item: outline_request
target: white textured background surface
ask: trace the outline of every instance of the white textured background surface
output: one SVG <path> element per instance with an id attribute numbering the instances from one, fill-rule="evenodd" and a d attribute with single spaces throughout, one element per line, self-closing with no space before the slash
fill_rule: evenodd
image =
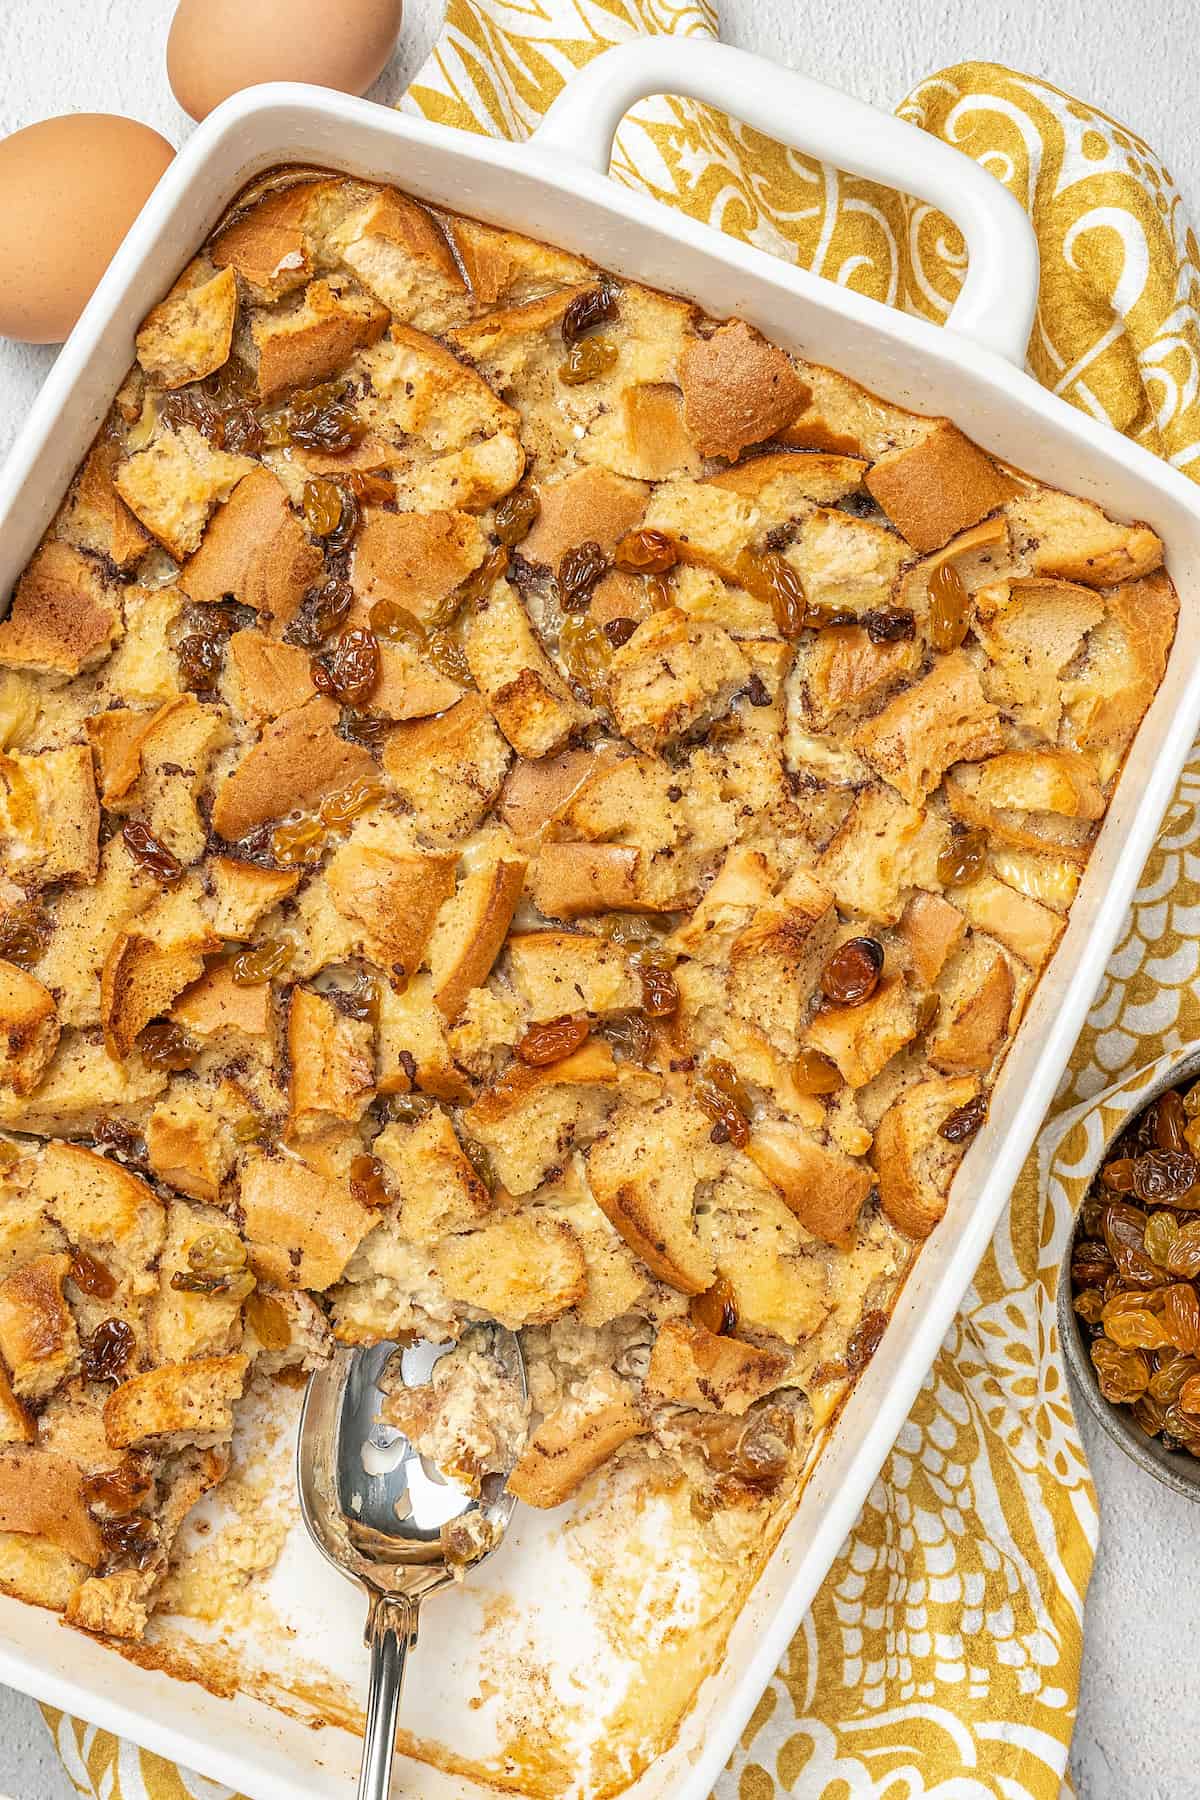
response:
<path id="1" fill-rule="evenodd" d="M 1043 77 L 1109 110 L 1156 146 L 1200 219 L 1200 64 L 1193 0 L 937 0 L 722 0 L 723 32 L 731 40 L 882 104 L 893 105 L 921 76 L 966 58 L 995 60 Z M 1083 1800 L 1200 1800 L 1200 1550 L 1200 1512 L 1143 1476 L 1086 1420 L 1085 1433 L 1102 1499 L 1104 1538 L 1089 1598 L 1083 1692 L 1072 1767 Z M 190 126 L 166 87 L 163 55 L 173 0 L 0 0 L 0 133 L 68 109 L 121 111 L 150 123 L 179 145 Z M 63 1776 L 33 1704 L 0 1688 L 0 1792 L 18 1800 L 67 1800 L 73 1790 Z M 0 341 L 0 454 L 6 449 L 54 354 Z M 409 0 L 409 16 L 397 54 L 373 94 L 384 102 L 397 98 L 435 38 L 442 0 Z"/>

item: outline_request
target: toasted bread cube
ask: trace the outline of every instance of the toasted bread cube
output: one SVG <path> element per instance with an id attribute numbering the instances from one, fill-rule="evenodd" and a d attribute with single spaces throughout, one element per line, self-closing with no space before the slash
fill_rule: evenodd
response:
<path id="1" fill-rule="evenodd" d="M 81 1031 L 65 1032 L 41 1082 L 31 1095 L 20 1098 L 0 1088 L 0 1125 L 50 1136 L 90 1136 L 101 1122 L 142 1123 L 152 1101 L 168 1083 L 164 1071 L 149 1068 L 134 1054 L 124 1065 L 111 1059 L 104 1044 Z"/>
<path id="2" fill-rule="evenodd" d="M 318 802 L 327 794 L 374 775 L 375 765 L 368 751 L 339 737 L 334 729 L 338 719 L 338 707 L 324 695 L 318 695 L 266 726 L 259 741 L 219 785 L 212 810 L 212 827 L 231 843 L 259 825 Z"/>
<path id="3" fill-rule="evenodd" d="M 860 789 L 841 823 L 814 864 L 814 875 L 831 888 L 840 906 L 884 924 L 895 924 L 904 906 L 904 890 L 916 884 L 937 885 L 937 859 L 949 836 L 945 823 L 918 805 L 909 805 L 889 788 L 876 784 Z"/>
<path id="4" fill-rule="evenodd" d="M 316 386 L 338 372 L 358 348 L 377 342 L 388 324 L 388 312 L 367 294 L 347 286 L 340 291 L 324 278 L 311 282 L 295 310 L 261 314 L 251 319 L 251 335 L 257 355 L 257 388 L 261 399 L 270 401 L 291 388 Z"/>
<path id="5" fill-rule="evenodd" d="M 155 588 L 127 587 L 123 597 L 125 631 L 115 647 L 105 673 L 105 685 L 110 691 L 122 693 L 129 704 L 161 704 L 179 694 L 179 662 L 171 643 L 171 635 L 184 599 L 176 585 Z"/>
<path id="6" fill-rule="evenodd" d="M 95 885 L 61 890 L 55 912 L 55 930 L 33 970 L 55 996 L 62 1028 L 97 1026 L 100 1017 L 99 984 L 102 966 L 114 939 L 129 920 L 148 907 L 162 893 L 158 884 L 136 864 L 119 834 L 104 844 Z"/>
<path id="7" fill-rule="evenodd" d="M 356 595 L 367 605 L 384 600 L 404 607 L 425 623 L 451 593 L 472 575 L 488 555 L 488 542 L 476 519 L 464 511 L 409 511 L 394 513 L 369 509 L 355 543 L 354 584 Z"/>
<path id="8" fill-rule="evenodd" d="M 465 647 L 470 671 L 501 730 L 519 755 L 537 758 L 560 749 L 570 734 L 587 722 L 588 712 L 577 702 L 540 645 L 517 593 L 505 582 L 499 582 L 472 620 Z"/>
<path id="9" fill-rule="evenodd" d="M 354 202 L 354 194 L 345 180 L 339 177 L 303 181 L 265 193 L 221 231 L 209 247 L 210 258 L 218 268 L 230 267 L 239 274 L 255 297 L 271 303 L 306 285 L 330 225 L 336 225 Z"/>
<path id="10" fill-rule="evenodd" d="M 699 1222 L 701 1239 L 715 1272 L 729 1284 L 741 1328 L 769 1333 L 792 1345 L 813 1336 L 827 1317 L 833 1300 L 827 1289 L 827 1264 L 811 1253 L 811 1243 L 797 1219 L 769 1184 L 752 1185 L 733 1176 L 720 1182 Z"/>
<path id="11" fill-rule="evenodd" d="M 1005 742 L 997 709 L 986 701 L 976 669 L 962 652 L 956 651 L 939 658 L 929 673 L 852 734 L 851 745 L 907 800 L 916 806 L 936 786 L 949 765 L 962 760 L 979 760 L 1004 750 Z"/>
<path id="12" fill-rule="evenodd" d="M 948 1076 L 986 1072 L 1008 1036 L 1016 991 L 1011 966 L 1002 948 L 977 932 L 947 967 L 939 984 L 942 1002 L 935 1031 L 930 1038 L 928 1054 L 933 1067 Z"/>
<path id="13" fill-rule="evenodd" d="M 71 1262 L 65 1252 L 37 1258 L 22 1267 L 0 1284 L 0 1356 L 8 1371 L 13 1393 L 20 1401 L 42 1402 L 77 1371 L 80 1358 L 80 1342 L 74 1319 L 62 1292 Z"/>
<path id="14" fill-rule="evenodd" d="M 1045 853 L 1080 866 L 1086 863 L 1096 831 L 1091 821 L 1050 812 L 1028 812 L 989 804 L 982 796 L 989 786 L 995 792 L 1000 785 L 993 780 L 985 781 L 982 772 L 989 764 L 961 764 L 946 775 L 944 790 L 947 805 L 955 819 L 985 832 L 996 853 L 1005 846 Z M 1036 760 L 1038 752 L 1013 752 L 1019 760 L 1028 755 Z M 1069 757 L 1075 753 L 1052 752 L 1048 755 Z M 1014 784 L 1002 778 L 1003 787 L 1013 790 Z M 1092 781 L 1092 789 L 1098 794 L 1100 790 Z M 989 761 L 1005 762 L 1004 756 Z M 1040 771 L 1039 780 L 1049 772 Z"/>
<path id="15" fill-rule="evenodd" d="M 631 1387 L 605 1368 L 591 1370 L 574 1392 L 540 1423 L 508 1478 L 508 1489 L 526 1504 L 543 1509 L 557 1507 L 572 1497 L 587 1479 L 629 1441 L 647 1434 L 650 1426 L 638 1407 Z"/>
<path id="16" fill-rule="evenodd" d="M 740 319 L 731 319 L 706 338 L 693 338 L 680 358 L 679 375 L 687 431 L 701 453 L 735 459 L 744 447 L 770 438 L 791 422 L 807 401 L 810 393 L 787 355 Z"/>
<path id="17" fill-rule="evenodd" d="M 0 666 L 55 677 L 68 678 L 99 663 L 109 654 L 122 629 L 120 590 L 105 581 L 97 564 L 68 543 L 50 539 L 36 552 L 18 581 L 7 616 L 0 623 Z"/>
<path id="18" fill-rule="evenodd" d="M 243 1353 L 199 1358 L 159 1366 L 122 1383 L 109 1396 L 104 1405 L 104 1425 L 109 1444 L 116 1449 L 148 1447 L 176 1450 L 191 1446 L 205 1448 L 228 1441 L 233 1431 L 233 1405 L 241 1397 L 249 1360 Z"/>
<path id="19" fill-rule="evenodd" d="M 139 561 L 153 541 L 121 499 L 113 483 L 113 473 L 120 450 L 115 442 L 103 437 L 94 444 L 58 518 L 56 532 L 77 548 L 92 551 L 125 572 Z"/>
<path id="20" fill-rule="evenodd" d="M 217 963 L 180 994 L 170 1010 L 170 1017 L 203 1043 L 222 1047 L 235 1054 L 248 1050 L 268 1053 L 274 1022 L 269 981 L 243 985 L 234 978 L 232 959 Z"/>
<path id="21" fill-rule="evenodd" d="M 579 1051 L 553 1064 L 539 1069 L 515 1060 L 498 1082 L 486 1090 L 463 1116 L 464 1128 L 487 1149 L 499 1180 L 514 1196 L 533 1193 L 555 1168 L 562 1167 L 576 1146 L 585 1146 L 595 1136 L 622 1093 L 621 1073 L 607 1045 L 590 1038 Z M 640 1086 L 655 1081 L 640 1072 L 630 1078 Z"/>
<path id="22" fill-rule="evenodd" d="M 159 1266 L 159 1290 L 148 1311 L 148 1337 L 150 1353 L 155 1364 L 180 1363 L 196 1357 L 225 1355 L 240 1349 L 243 1332 L 242 1295 L 236 1288 L 203 1292 L 173 1287 L 171 1277 L 191 1271 L 187 1252 L 203 1237 L 216 1229 L 227 1234 L 230 1228 L 226 1215 L 214 1208 L 173 1201 L 168 1208 L 167 1231 Z"/>
<path id="23" fill-rule="evenodd" d="M 468 693 L 439 717 L 403 723 L 390 733 L 384 746 L 383 765 L 392 786 L 411 809 L 415 826 L 430 837 L 452 841 L 470 833 L 479 823 L 499 791 L 513 753 L 479 694 Z"/>
<path id="24" fill-rule="evenodd" d="M 586 1289 L 586 1265 L 581 1247 L 568 1225 L 536 1210 L 499 1217 L 465 1233 L 441 1238 L 433 1251 L 437 1269 L 449 1296 L 514 1330 L 527 1325 L 549 1323 L 581 1299 Z"/>
<path id="25" fill-rule="evenodd" d="M 53 996 L 39 980 L 15 964 L 0 960 L 0 1082 L 8 1085 L 18 1094 L 27 1094 L 36 1087 L 57 1046 L 60 1030 L 57 1010 Z"/>
<path id="26" fill-rule="evenodd" d="M 873 644 L 865 628 L 851 625 L 825 628 L 815 635 L 798 666 L 806 721 L 816 732 L 826 730 L 837 715 L 847 709 L 857 710 L 883 696 L 890 689 L 917 671 L 922 653 L 916 638 Z"/>
<path id="27" fill-rule="evenodd" d="M 0 1366 L 0 1445 L 35 1443 L 38 1434 L 36 1421 L 34 1417 L 14 1394 L 6 1372 Z M 10 1529 L 1 1524 L 0 1529 Z"/>
<path id="28" fill-rule="evenodd" d="M 1013 483 L 998 470 L 985 453 L 948 420 L 942 419 L 916 444 L 886 452 L 875 463 L 865 479 L 869 491 L 909 543 L 922 554 L 939 549 L 957 533 L 971 527 L 1004 504 L 1013 494 Z"/>
<path id="29" fill-rule="evenodd" d="M 538 760 L 519 759 L 511 766 L 496 809 L 498 818 L 517 838 L 538 837 L 544 827 L 565 816 L 575 798 L 588 782 L 603 775 L 620 759 L 617 753 L 603 750 L 566 750 L 554 756 Z"/>
<path id="30" fill-rule="evenodd" d="M 501 300 L 519 301 L 557 286 L 586 283 L 595 273 L 593 265 L 569 253 L 520 234 L 454 214 L 441 218 L 478 307 L 489 308 Z"/>
<path id="31" fill-rule="evenodd" d="M 691 730 L 698 729 L 729 712 L 734 695 L 749 682 L 751 669 L 735 642 L 721 627 L 696 622 L 675 607 L 653 613 L 613 655 L 609 679 L 609 703 L 620 732 L 642 750 L 655 750 Z"/>
<path id="32" fill-rule="evenodd" d="M 573 1309 L 584 1326 L 599 1328 L 617 1319 L 635 1307 L 646 1296 L 650 1283 L 648 1272 L 590 1195 L 583 1193 L 577 1198 L 571 1195 L 564 1204 L 544 1208 L 549 1215 L 564 1220 L 575 1234 L 583 1250 L 587 1276 L 587 1290 Z"/>
<path id="33" fill-rule="evenodd" d="M 247 1160 L 241 1179 L 241 1205 L 244 1218 L 244 1234 L 251 1248 L 251 1261 L 256 1270 L 281 1289 L 302 1288 L 321 1293 L 341 1279 L 357 1247 L 378 1222 L 378 1215 L 355 1200 L 347 1182 L 334 1180 L 291 1158 L 256 1155 Z"/>
<path id="34" fill-rule="evenodd" d="M 1101 588 L 1150 575 L 1161 566 L 1164 545 L 1146 524 L 1123 525 L 1112 520 L 1094 503 L 1051 489 L 1037 487 L 1018 492 L 1006 505 L 1016 562 L 1035 573 Z"/>
<path id="35" fill-rule="evenodd" d="M 252 938 L 263 917 L 284 899 L 291 895 L 299 884 L 300 872 L 268 869 L 230 857 L 213 857 L 207 866 L 214 901 L 213 930 L 223 939 L 238 941 Z"/>
<path id="36" fill-rule="evenodd" d="M 143 773 L 123 808 L 142 814 L 154 835 L 185 865 L 197 861 L 207 847 L 208 829 L 197 803 L 206 782 L 209 766 L 216 751 L 228 744 L 231 736 L 224 707 L 205 705 L 189 696 L 181 698 L 173 709 L 162 708 L 146 729 L 141 749 Z"/>
<path id="37" fill-rule="evenodd" d="M 110 1055 L 120 1061 L 128 1055 L 140 1031 L 151 1020 L 168 1011 L 178 995 L 204 973 L 204 957 L 221 947 L 193 894 L 183 889 L 163 896 L 118 935 L 108 953 L 101 976 L 101 1018 Z"/>
<path id="38" fill-rule="evenodd" d="M 401 722 L 429 717 L 444 712 L 461 698 L 463 690 L 461 684 L 440 673 L 408 645 L 383 643 L 379 647 L 380 674 L 363 709 L 373 717 Z"/>
<path id="39" fill-rule="evenodd" d="M 393 317 L 423 330 L 439 333 L 463 318 L 467 311 L 467 286 L 442 228 L 432 213 L 392 187 L 376 190 L 365 207 L 342 224 L 337 235 L 343 260 Z"/>
<path id="40" fill-rule="evenodd" d="M 876 1130 L 871 1159 L 876 1171 L 882 1208 L 889 1219 L 908 1238 L 926 1238 L 944 1214 L 951 1181 L 966 1146 L 952 1143 L 940 1135 L 940 1128 L 950 1116 L 978 1093 L 978 1081 L 972 1076 L 932 1078 L 907 1088 L 885 1113 Z"/>
<path id="41" fill-rule="evenodd" d="M 256 630 L 244 630 L 232 634 L 227 647 L 225 690 L 231 704 L 241 717 L 254 723 L 273 718 L 305 703 L 313 694 L 310 653 L 296 646 L 271 638 Z"/>
<path id="42" fill-rule="evenodd" d="M 1067 741 L 1094 756 L 1103 781 L 1115 774 L 1127 748 L 1160 683 L 1175 634 L 1179 603 L 1169 577 L 1162 571 L 1102 592 L 1108 617 L 1093 631 L 1088 644 L 1086 669 L 1063 683 Z"/>
<path id="43" fill-rule="evenodd" d="M 85 719 L 85 728 L 96 762 L 101 803 L 105 808 L 116 809 L 117 803 L 126 798 L 140 779 L 147 742 L 166 721 L 177 716 L 191 704 L 184 696 L 178 696 L 156 709 L 113 708 Z"/>
<path id="44" fill-rule="evenodd" d="M 161 1182 L 194 1199 L 212 1203 L 219 1201 L 222 1181 L 232 1168 L 235 1147 L 229 1121 L 187 1089 L 176 1089 L 151 1112 L 146 1128 L 147 1161 Z"/>
<path id="45" fill-rule="evenodd" d="M 862 1205 L 873 1184 L 871 1170 L 833 1146 L 821 1145 L 800 1127 L 781 1122 L 770 1122 L 755 1128 L 746 1151 L 806 1229 L 826 1242 L 845 1249 L 852 1242 L 855 1225 Z"/>
<path id="46" fill-rule="evenodd" d="M 255 465 L 236 485 L 208 527 L 197 551 L 183 564 L 178 585 L 194 602 L 218 603 L 229 597 L 250 607 L 281 630 L 293 619 L 307 590 L 319 580 L 324 566 L 321 551 L 309 540 L 280 480 L 262 465 Z"/>
<path id="47" fill-rule="evenodd" d="M 607 1132 L 593 1145 L 587 1160 L 588 1181 L 594 1198 L 617 1231 L 657 1278 L 687 1294 L 704 1292 L 716 1277 L 713 1261 L 697 1233 L 693 1212 L 697 1185 L 716 1177 L 726 1167 L 727 1153 L 711 1143 L 712 1122 L 691 1100 L 668 1095 L 652 1106 L 626 1105 L 613 1119 Z"/>
<path id="48" fill-rule="evenodd" d="M 577 454 L 582 462 L 602 467 L 620 476 L 655 482 L 681 475 L 699 475 L 703 462 L 685 426 L 682 390 L 668 382 L 645 382 L 622 387 L 615 407 L 597 414 L 580 444 Z"/>
<path id="49" fill-rule="evenodd" d="M 925 987 L 932 987 L 948 959 L 961 943 L 966 929 L 966 920 L 957 907 L 937 894 L 916 891 L 909 899 L 899 922 L 899 933 L 918 981 Z"/>
<path id="50" fill-rule="evenodd" d="M 142 368 L 165 389 L 172 390 L 211 375 L 229 360 L 238 305 L 236 276 L 230 267 L 213 274 L 200 259 L 190 265 L 170 292 L 145 318 L 136 337 L 136 356 Z"/>
<path id="51" fill-rule="evenodd" d="M 0 1531 L 45 1540 L 86 1569 L 98 1567 L 104 1555 L 99 1526 L 87 1510 L 81 1489 L 84 1471 L 68 1458 L 35 1446 L 12 1445 L 0 1450 Z"/>
<path id="52" fill-rule="evenodd" d="M 620 539 L 639 524 L 645 511 L 648 491 L 644 482 L 631 480 L 597 466 L 571 472 L 557 482 L 540 484 L 535 491 L 541 507 L 537 519 L 520 546 L 521 556 L 528 562 L 557 570 L 564 552 L 586 541 L 596 542 L 606 554 L 611 553 Z"/>
<path id="53" fill-rule="evenodd" d="M 373 1032 L 370 1022 L 347 1016 L 322 995 L 298 986 L 293 990 L 288 1020 L 287 1039 L 290 1074 L 288 1130 L 296 1138 L 324 1129 L 333 1120 L 357 1122 L 375 1094 L 375 1064 Z"/>
<path id="54" fill-rule="evenodd" d="M 859 614 L 888 605 L 908 552 L 901 538 L 872 521 L 856 518 L 840 510 L 817 507 L 804 516 L 798 541 L 784 555 L 800 575 L 809 604 L 840 612 L 851 611 Z"/>
<path id="55" fill-rule="evenodd" d="M 62 881 L 93 882 L 98 871 L 100 808 L 96 792 L 91 751 L 85 744 L 27 754 L 0 754 L 0 842 L 5 842 L 6 871 L 24 882 L 50 883 Z"/>
<path id="56" fill-rule="evenodd" d="M 524 886 L 526 865 L 522 860 L 499 858 L 470 872 L 442 908 L 428 945 L 427 958 L 433 979 L 435 1002 L 450 1023 L 457 1021 L 471 991 L 484 983 L 501 949 Z"/>
<path id="57" fill-rule="evenodd" d="M 729 851 L 717 875 L 689 918 L 679 926 L 668 940 L 670 947 L 691 958 L 704 962 L 725 959 L 733 935 L 747 924 L 752 914 L 773 899 L 773 885 L 765 856 L 761 852 L 738 846 Z"/>
<path id="58" fill-rule="evenodd" d="M 733 941 L 729 953 L 728 992 L 730 1011 L 759 1028 L 778 1049 L 790 1055 L 798 1051 L 801 1020 L 838 933 L 838 919 L 832 893 L 800 870 L 789 886 L 788 894 L 761 907 Z"/>
<path id="59" fill-rule="evenodd" d="M 900 975 L 882 980 L 869 999 L 853 1006 L 827 1006 L 815 1014 L 807 1027 L 806 1042 L 834 1061 L 846 1082 L 854 1089 L 868 1084 L 902 1047 L 916 1037 L 920 1022 L 920 1006 Z"/>
<path id="60" fill-rule="evenodd" d="M 434 1001 L 431 976 L 422 973 L 408 980 L 401 993 L 388 984 L 381 985 L 378 1030 L 378 1088 L 380 1093 L 406 1093 L 415 1088 L 440 1100 L 468 1102 L 474 1095 L 474 1088 L 468 1074 L 456 1063 L 448 1041 L 446 1021 Z"/>
<path id="61" fill-rule="evenodd" d="M 1103 601 L 1091 589 L 1075 584 L 1036 579 L 1018 580 L 979 590 L 974 629 L 990 661 L 984 672 L 985 693 L 1012 714 L 1016 721 L 1052 741 L 1057 738 L 1066 688 L 1061 673 L 1075 661 L 1087 637 L 1104 617 Z"/>
<path id="62" fill-rule="evenodd" d="M 529 878 L 529 893 L 534 904 L 545 917 L 567 920 L 611 910 L 651 912 L 671 909 L 671 901 L 661 902 L 644 894 L 641 888 L 641 851 L 628 845 L 548 842 L 541 847 Z"/>
<path id="63" fill-rule="evenodd" d="M 462 1149 L 449 1118 L 440 1108 L 434 1107 L 412 1123 L 393 1122 L 375 1139 L 372 1150 L 392 1175 L 398 1195 L 397 1219 L 401 1235 L 416 1243 L 431 1245 L 450 1233 L 466 1229 L 486 1217 L 492 1206 L 491 1195 Z"/>
<path id="64" fill-rule="evenodd" d="M 164 1239 L 165 1219 L 163 1204 L 150 1186 L 117 1161 L 74 1144 L 48 1142 L 31 1181 L 31 1191 L 73 1244 L 100 1262 L 125 1292 L 136 1297 L 150 1292 L 154 1286 L 153 1269 Z"/>
<path id="65" fill-rule="evenodd" d="M 983 874 L 970 883 L 955 889 L 955 901 L 975 928 L 991 935 L 1036 971 L 1040 970 L 1055 948 L 1066 923 L 1060 915 L 1031 897 L 1018 892 L 989 874 Z"/>
<path id="66" fill-rule="evenodd" d="M 641 987 L 630 964 L 628 952 L 619 944 L 590 934 L 546 931 L 514 934 L 507 943 L 512 981 L 528 1008 L 530 1021 L 536 1023 L 580 1011 L 598 1015 L 631 1010 L 641 1003 Z"/>
<path id="67" fill-rule="evenodd" d="M 975 791 L 980 801 L 988 807 L 1060 814 L 1073 819 L 1096 820 L 1104 816 L 1105 800 L 1092 764 L 1078 752 L 1056 749 L 1011 751 L 974 766 L 978 781 Z"/>
<path id="68" fill-rule="evenodd" d="M 440 909 L 454 892 L 456 857 L 452 854 L 398 853 L 353 840 L 343 845 L 330 860 L 326 873 L 329 895 L 341 916 L 363 930 L 365 952 L 383 968 L 413 975 L 423 960 Z"/>
<path id="69" fill-rule="evenodd" d="M 806 503 L 832 506 L 861 489 L 868 464 L 864 458 L 840 454 L 798 453 L 792 450 L 756 453 L 708 478 L 712 484 L 752 500 L 759 510 L 761 523 L 768 529 L 804 515 Z"/>
<path id="70" fill-rule="evenodd" d="M 220 500 L 226 500 L 243 477 L 258 467 L 251 458 L 217 449 L 192 426 L 184 424 L 176 429 L 159 431 L 149 445 L 119 464 L 113 479 L 119 495 L 145 528 L 180 564 L 197 549 L 213 509 Z"/>
<path id="71" fill-rule="evenodd" d="M 669 1402 L 705 1411 L 724 1411 L 736 1416 L 742 1416 L 754 1402 L 785 1383 L 790 1359 L 779 1351 L 762 1349 L 735 1339 L 717 1335 L 686 1319 L 668 1319 L 660 1328 L 652 1350 L 643 1390 L 650 1403 Z"/>

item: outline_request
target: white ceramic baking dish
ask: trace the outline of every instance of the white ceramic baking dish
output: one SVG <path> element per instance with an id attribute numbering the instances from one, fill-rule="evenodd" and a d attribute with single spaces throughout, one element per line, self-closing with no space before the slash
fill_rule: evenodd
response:
<path id="1" fill-rule="evenodd" d="M 741 313 L 786 347 L 845 370 L 885 397 L 920 411 L 949 414 L 993 453 L 1127 517 L 1147 519 L 1163 537 L 1182 602 L 1180 627 L 1163 686 L 1139 733 L 1064 936 L 1010 1055 L 986 1125 L 962 1166 L 945 1220 L 925 1248 L 888 1329 L 731 1636 L 721 1671 L 706 1681 L 676 1744 L 628 1790 L 638 1800 L 705 1800 L 756 1700 L 778 1663 L 892 1445 L 990 1237 L 1064 1067 L 1200 718 L 1200 662 L 1195 653 L 1200 584 L 1200 497 L 1184 477 L 1042 389 L 1021 368 L 1035 303 L 1037 257 L 1031 231 L 1015 201 L 977 166 L 918 130 L 745 54 L 715 44 L 664 40 L 632 43 L 597 59 L 575 79 L 527 145 L 459 133 L 321 90 L 278 85 L 230 100 L 192 136 L 148 202 L 51 373 L 0 478 L 0 594 L 6 594 L 41 533 L 132 358 L 135 327 L 246 180 L 271 165 L 296 160 L 396 182 L 421 197 L 582 251 L 615 270 L 693 297 L 714 314 Z M 934 328 L 731 239 L 608 179 L 609 150 L 620 116 L 643 95 L 686 92 L 839 166 L 923 197 L 957 219 L 969 244 L 970 272 L 946 329 Z M 350 1793 L 358 1746 L 344 1731 L 314 1732 L 245 1696 L 229 1702 L 127 1662 L 35 1609 L 0 1601 L 0 1679 L 148 1745 L 259 1800 Z M 471 1601 L 457 1596 L 431 1618 L 401 1719 L 423 1735 L 465 1749 Z M 293 1544 L 284 1558 L 311 1645 L 351 1658 L 361 1609 L 353 1592 Z M 560 1610 L 564 1643 L 571 1637 L 570 1601 L 539 1576 L 537 1532 L 495 1561 L 525 1605 Z M 405 1761 L 402 1790 L 436 1800 L 481 1793 L 469 1782 Z"/>

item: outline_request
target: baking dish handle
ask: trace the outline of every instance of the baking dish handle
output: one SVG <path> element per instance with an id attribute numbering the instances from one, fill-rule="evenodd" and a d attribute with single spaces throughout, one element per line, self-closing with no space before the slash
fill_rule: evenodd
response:
<path id="1" fill-rule="evenodd" d="M 539 149 L 571 157 L 607 175 L 614 136 L 622 118 L 639 99 L 663 93 L 687 96 L 725 111 L 773 138 L 844 170 L 927 200 L 950 217 L 961 230 L 968 250 L 968 267 L 961 291 L 947 319 L 948 327 L 1021 367 L 1024 362 L 1037 300 L 1039 263 L 1037 241 L 1027 214 L 1005 187 L 971 158 L 918 127 L 802 75 L 723 43 L 661 35 L 623 44 L 598 55 L 571 79 L 547 112 L 531 141 Z"/>

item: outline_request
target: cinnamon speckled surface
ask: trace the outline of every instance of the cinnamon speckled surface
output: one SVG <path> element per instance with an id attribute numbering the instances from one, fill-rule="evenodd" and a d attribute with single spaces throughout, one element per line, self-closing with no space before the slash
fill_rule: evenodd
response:
<path id="1" fill-rule="evenodd" d="M 903 0 L 722 0 L 725 38 L 883 105 L 892 104 L 920 77 L 962 58 L 992 59 L 1041 76 L 1109 110 L 1154 143 L 1200 219 L 1200 133 L 1196 125 L 1199 84 L 1193 0 L 1144 0 L 1123 7 L 1106 0 Z M 1103 1540 L 1091 1589 L 1080 1712 L 1071 1767 L 1082 1800 L 1200 1800 L 1196 1726 L 1200 1695 L 1195 1646 L 1200 1640 L 1200 1508 L 1160 1487 L 1131 1465 L 1085 1415 L 1081 1421 L 1103 1505 Z M 119 110 L 153 125 L 178 145 L 190 127 L 166 85 L 162 60 L 173 0 L 0 0 L 0 135 L 58 111 Z M 0 1800 L 69 1800 L 72 1794 L 33 1703 L 0 1687 Z M 55 353 L 0 341 L 0 455 L 8 446 Z M 426 54 L 440 22 L 441 0 L 411 0 L 400 47 L 371 97 L 394 101 Z"/>

